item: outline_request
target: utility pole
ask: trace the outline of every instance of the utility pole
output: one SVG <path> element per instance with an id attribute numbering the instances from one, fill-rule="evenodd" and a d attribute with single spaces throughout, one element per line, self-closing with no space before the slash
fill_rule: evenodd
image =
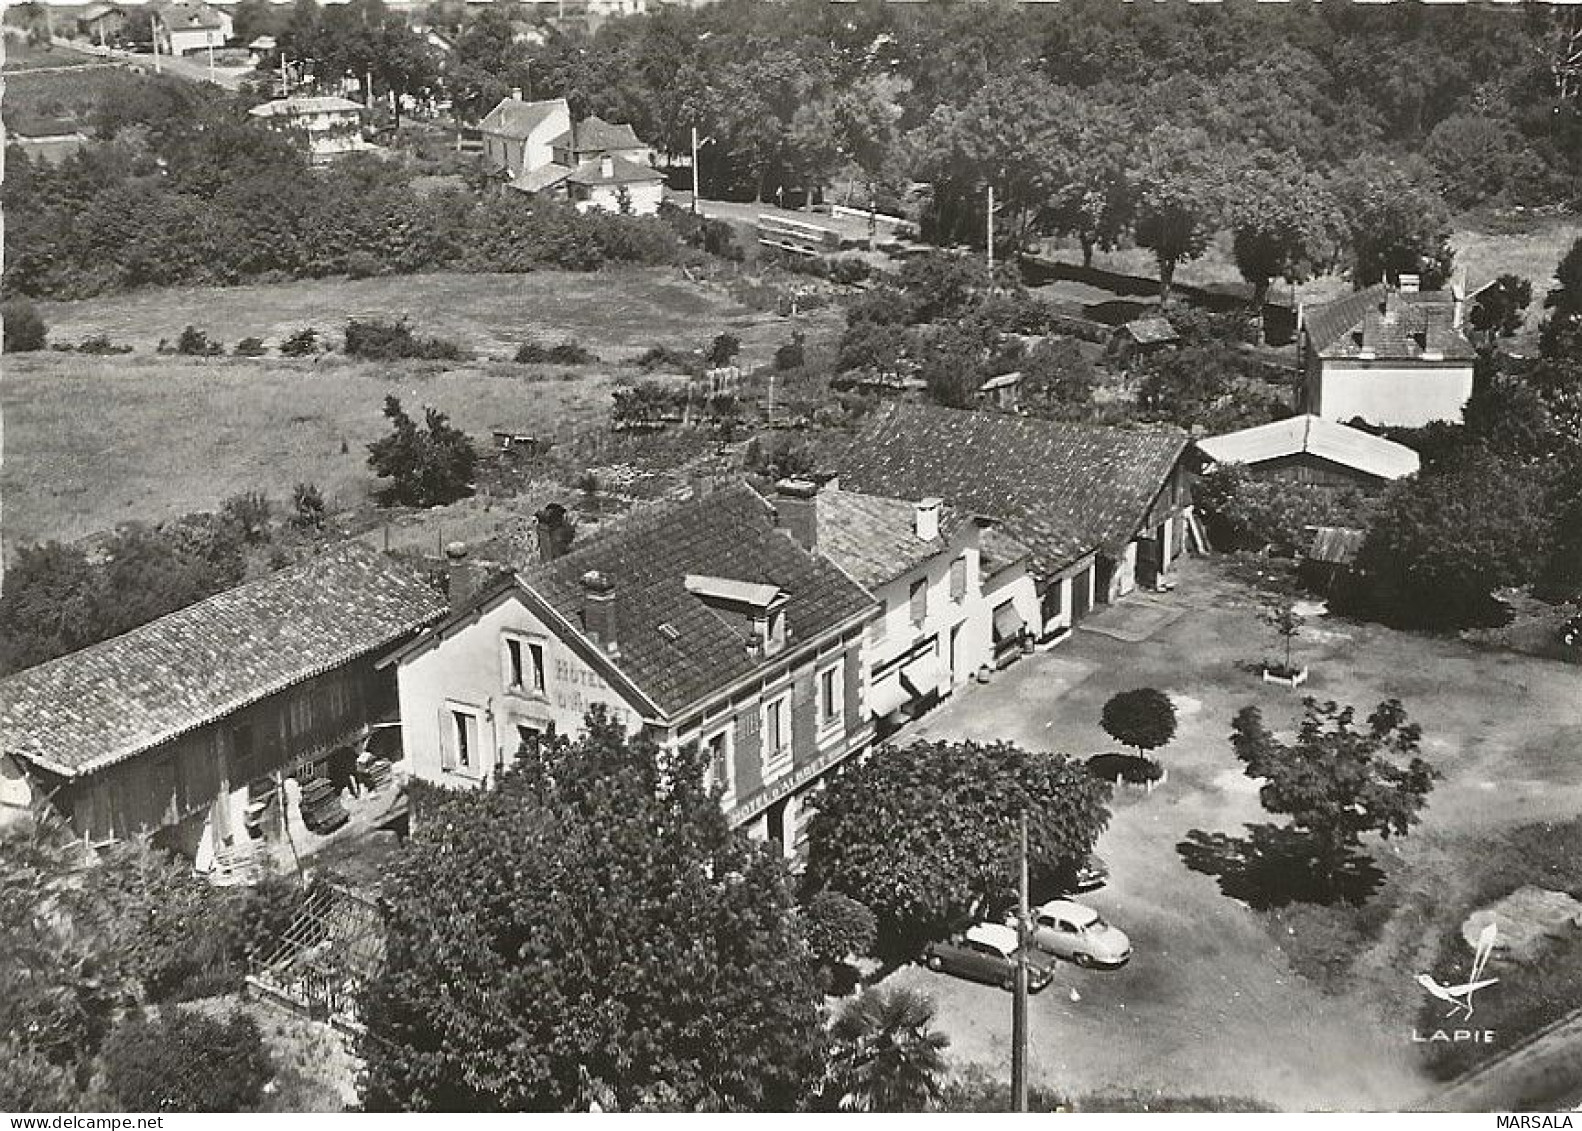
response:
<path id="1" fill-rule="evenodd" d="M 208 68 L 208 75 L 210 83 L 215 81 L 215 64 L 214 47 L 211 36 L 207 44 Z"/>
<path id="2" fill-rule="evenodd" d="M 994 277 L 994 190 L 992 184 L 988 186 L 987 201 L 987 263 L 990 289 L 992 293 Z"/>
<path id="3" fill-rule="evenodd" d="M 280 54 L 281 86 L 282 98 L 288 98 L 290 94 L 287 59 L 283 51 Z"/>
<path id="4" fill-rule="evenodd" d="M 150 12 L 151 41 L 153 53 L 154 69 L 156 74 L 162 73 L 161 68 L 158 35 L 158 22 L 157 15 Z"/>
<path id="5" fill-rule="evenodd" d="M 1012 1105 L 1015 1112 L 1027 1112 L 1028 990 L 1028 976 L 1026 954 L 1028 943 L 1029 901 L 1029 877 L 1027 843 L 1027 820 L 1025 810 L 1019 820 L 1019 857 L 1020 865 L 1017 934 L 1018 945 L 1013 1003 L 1012 1066 Z"/>
<path id="6" fill-rule="evenodd" d="M 700 146 L 697 127 L 694 125 L 691 129 L 692 185 L 692 191 L 691 212 L 695 215 L 699 213 L 699 150 Z"/>

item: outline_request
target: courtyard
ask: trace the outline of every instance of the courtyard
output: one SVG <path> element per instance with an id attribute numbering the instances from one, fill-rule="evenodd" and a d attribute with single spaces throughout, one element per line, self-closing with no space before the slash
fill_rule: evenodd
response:
<path id="1" fill-rule="evenodd" d="M 1431 958 L 1436 928 L 1425 908 L 1457 900 L 1462 862 L 1482 839 L 1511 826 L 1570 819 L 1582 809 L 1582 774 L 1570 765 L 1582 739 L 1582 697 L 1574 667 L 1360 624 L 1313 617 L 1296 642 L 1297 660 L 1313 669 L 1306 693 L 1355 705 L 1363 715 L 1384 698 L 1398 697 L 1425 732 L 1421 751 L 1443 774 L 1420 824 L 1408 838 L 1369 845 L 1384 871 L 1397 879 L 1367 937 L 1336 978 L 1318 978 L 1300 959 L 1313 918 L 1254 909 L 1223 894 L 1215 877 L 1186 868 L 1177 847 L 1192 830 L 1240 835 L 1246 823 L 1269 820 L 1228 743 L 1233 714 L 1257 703 L 1270 726 L 1288 734 L 1300 711 L 1300 693 L 1262 682 L 1247 666 L 1275 653 L 1275 636 L 1259 620 L 1260 596 L 1213 559 L 1192 559 L 1170 595 L 1137 594 L 1097 615 L 1064 644 L 958 694 L 911 733 L 917 737 L 999 739 L 1082 758 L 1116 746 L 1098 725 L 1103 702 L 1116 691 L 1152 685 L 1173 696 L 1180 716 L 1177 737 L 1156 755 L 1169 775 L 1151 794 L 1122 788 L 1098 849 L 1112 868 L 1109 886 L 1083 898 L 1131 936 L 1137 953 L 1128 967 L 1112 973 L 1065 966 L 1031 1007 L 1031 1082 L 1070 1096 L 1221 1096 L 1287 1109 L 1398 1110 L 1426 1102 L 1441 1086 L 1426 1072 L 1411 1038 L 1424 995 L 1413 979 Z M 918 985 L 934 997 L 953 1060 L 1004 1075 L 1010 1062 L 1010 998 L 1004 992 L 909 967 L 891 975 L 891 982 Z"/>

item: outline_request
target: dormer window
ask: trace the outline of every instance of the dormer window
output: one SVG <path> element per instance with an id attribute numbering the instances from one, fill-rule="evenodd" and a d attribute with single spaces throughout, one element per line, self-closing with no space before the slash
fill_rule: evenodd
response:
<path id="1" fill-rule="evenodd" d="M 745 636 L 749 648 L 763 655 L 772 655 L 782 650 L 790 638 L 785 614 L 790 594 L 771 584 L 700 575 L 686 575 L 685 588 L 728 623 L 738 626 Z"/>

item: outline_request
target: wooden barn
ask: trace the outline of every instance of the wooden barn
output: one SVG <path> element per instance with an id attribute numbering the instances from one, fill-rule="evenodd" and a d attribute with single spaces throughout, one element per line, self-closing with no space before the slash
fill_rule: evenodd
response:
<path id="1" fill-rule="evenodd" d="M 1371 433 L 1311 415 L 1302 415 L 1198 441 L 1196 445 L 1205 466 L 1241 464 L 1257 477 L 1342 489 L 1353 488 L 1372 492 L 1392 481 L 1418 472 L 1420 456 L 1412 449 Z"/>
<path id="2" fill-rule="evenodd" d="M 190 855 L 207 832 L 215 846 L 247 838 L 249 805 L 276 792 L 279 780 L 365 737 L 373 723 L 395 718 L 394 677 L 373 667 L 376 658 L 444 615 L 447 603 L 416 570 L 360 542 L 350 542 L 302 563 L 207 599 L 111 639 L 0 680 L 0 725 L 5 757 L 30 788 L 29 806 L 36 818 L 52 812 L 92 847 L 150 833 Z"/>

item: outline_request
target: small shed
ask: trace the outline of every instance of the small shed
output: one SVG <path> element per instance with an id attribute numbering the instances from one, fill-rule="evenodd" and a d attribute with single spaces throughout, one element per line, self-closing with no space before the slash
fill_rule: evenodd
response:
<path id="1" fill-rule="evenodd" d="M 1007 410 L 1014 410 L 1019 405 L 1024 379 L 1020 370 L 991 377 L 980 385 L 977 396 L 981 404 Z"/>
<path id="2" fill-rule="evenodd" d="M 1107 346 L 1107 353 L 1114 359 L 1124 365 L 1129 365 L 1138 358 L 1145 357 L 1179 345 L 1180 341 L 1179 335 L 1166 318 L 1156 316 L 1132 320 L 1118 327 L 1112 334 Z"/>
<path id="3" fill-rule="evenodd" d="M 1338 578 L 1350 571 L 1364 542 L 1365 534 L 1362 530 L 1346 527 L 1319 526 L 1311 528 L 1311 540 L 1299 566 L 1305 580 L 1322 592 L 1329 592 Z"/>

